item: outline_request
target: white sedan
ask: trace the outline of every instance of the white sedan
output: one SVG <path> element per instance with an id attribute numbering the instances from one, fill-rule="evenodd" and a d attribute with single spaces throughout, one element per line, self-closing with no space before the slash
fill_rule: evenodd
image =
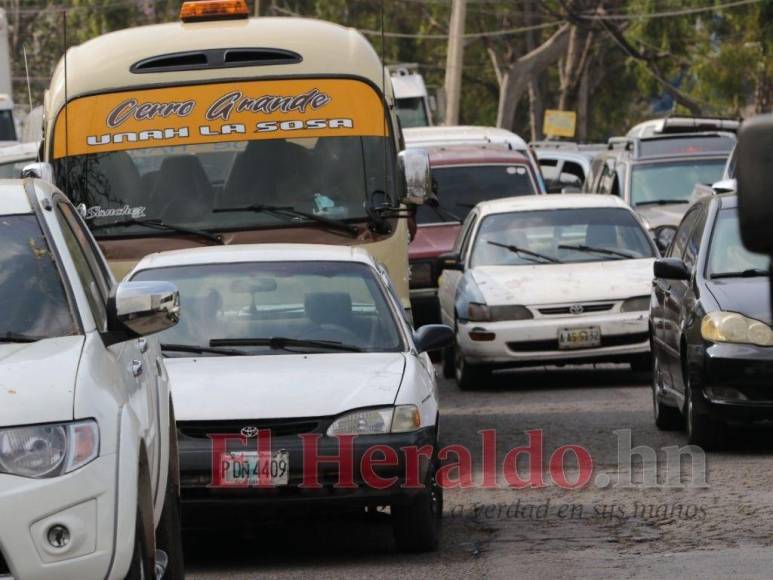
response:
<path id="1" fill-rule="evenodd" d="M 183 505 L 196 505 L 193 516 L 209 508 L 224 519 L 230 506 L 242 511 L 245 503 L 254 505 L 258 514 L 313 507 L 340 508 L 390 506 L 397 547 L 413 552 L 436 548 L 443 494 L 435 479 L 439 409 L 435 371 L 426 351 L 447 347 L 454 341 L 451 328 L 433 324 L 412 332 L 387 273 L 365 250 L 336 246 L 266 244 L 192 249 L 151 255 L 142 260 L 130 275 L 132 281 L 163 280 L 179 286 L 182 307 L 189 310 L 179 325 L 161 336 L 172 385 L 179 432 Z"/>
<path id="2" fill-rule="evenodd" d="M 649 369 L 650 351 L 648 320 L 653 263 L 658 252 L 639 217 L 617 197 L 585 194 L 510 198 L 480 203 L 467 217 L 453 252 L 440 258 L 439 298 L 443 322 L 456 328 L 456 347 L 445 351 L 443 365 L 445 376 L 455 376 L 462 389 L 479 387 L 492 369 L 531 365 L 596 362 L 629 362 L 636 371 Z"/>

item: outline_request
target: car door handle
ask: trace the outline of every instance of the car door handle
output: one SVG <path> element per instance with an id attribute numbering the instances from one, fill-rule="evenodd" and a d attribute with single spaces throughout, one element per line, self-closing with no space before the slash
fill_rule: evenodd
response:
<path id="1" fill-rule="evenodd" d="M 142 337 L 137 340 L 137 345 L 139 349 L 140 352 L 143 353 L 147 352 L 148 348 L 148 342 L 146 338 Z"/>
<path id="2" fill-rule="evenodd" d="M 143 365 L 142 361 L 138 360 L 133 360 L 130 368 L 131 372 L 134 377 L 139 377 L 143 372 Z"/>

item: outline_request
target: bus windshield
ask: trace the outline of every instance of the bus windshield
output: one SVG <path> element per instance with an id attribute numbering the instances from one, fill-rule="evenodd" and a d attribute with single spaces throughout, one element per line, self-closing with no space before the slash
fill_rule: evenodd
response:
<path id="1" fill-rule="evenodd" d="M 99 237 L 157 234 L 158 223 L 212 231 L 286 227 L 318 217 L 341 221 L 367 219 L 368 196 L 381 191 L 394 203 L 394 150 L 379 94 L 365 82 L 330 78 L 231 82 L 134 90 L 75 98 L 57 117 L 54 132 L 53 162 L 57 185 L 73 200 Z M 265 206 L 292 211 L 234 211 L 252 206 Z"/>

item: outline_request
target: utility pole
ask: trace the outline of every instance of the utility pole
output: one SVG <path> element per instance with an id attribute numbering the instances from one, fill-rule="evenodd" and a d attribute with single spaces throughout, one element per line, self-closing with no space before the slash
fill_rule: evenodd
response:
<path id="1" fill-rule="evenodd" d="M 464 37 L 466 13 L 466 0 L 453 0 L 451 16 L 450 20 L 445 81 L 446 104 L 445 119 L 445 125 L 458 125 L 459 119 L 464 43 Z"/>
<path id="2" fill-rule="evenodd" d="M 260 0 L 254 0 L 254 16 L 259 18 L 260 14 Z"/>

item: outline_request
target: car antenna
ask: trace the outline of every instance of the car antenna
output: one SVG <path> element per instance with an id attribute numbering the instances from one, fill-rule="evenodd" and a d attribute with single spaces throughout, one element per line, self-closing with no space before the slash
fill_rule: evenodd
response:
<path id="1" fill-rule="evenodd" d="M 31 85 L 30 76 L 26 46 L 22 46 L 25 70 L 26 82 L 28 95 L 29 109 L 28 115 L 32 113 L 33 107 L 33 103 L 31 89 Z M 41 162 L 40 147 L 38 147 L 36 155 L 36 162 Z"/>

